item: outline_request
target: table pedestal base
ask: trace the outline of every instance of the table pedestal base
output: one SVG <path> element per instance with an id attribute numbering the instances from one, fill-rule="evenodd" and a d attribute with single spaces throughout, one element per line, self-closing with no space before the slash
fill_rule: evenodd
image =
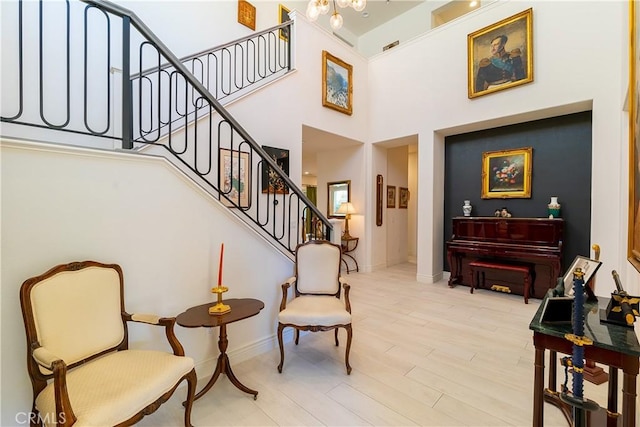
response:
<path id="1" fill-rule="evenodd" d="M 228 340 L 226 330 L 226 324 L 220 325 L 220 332 L 218 344 L 220 352 L 214 372 L 211 378 L 201 391 L 198 392 L 194 397 L 194 401 L 198 399 L 208 392 L 214 385 L 221 373 L 226 374 L 232 384 L 245 393 L 252 394 L 255 401 L 257 398 L 258 392 L 247 387 L 241 383 L 233 373 L 226 351 L 228 344 Z"/>

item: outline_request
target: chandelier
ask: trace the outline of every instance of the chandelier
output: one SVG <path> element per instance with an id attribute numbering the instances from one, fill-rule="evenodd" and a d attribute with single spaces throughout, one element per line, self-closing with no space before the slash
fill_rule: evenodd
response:
<path id="1" fill-rule="evenodd" d="M 343 17 L 338 11 L 336 4 L 341 8 L 351 7 L 360 13 L 366 6 L 366 0 L 333 0 L 334 7 L 334 11 L 330 19 L 330 25 L 333 30 L 337 30 L 341 28 L 343 23 Z M 307 18 L 312 22 L 315 22 L 320 14 L 326 14 L 330 9 L 330 0 L 310 0 L 307 7 L 306 14 Z"/>

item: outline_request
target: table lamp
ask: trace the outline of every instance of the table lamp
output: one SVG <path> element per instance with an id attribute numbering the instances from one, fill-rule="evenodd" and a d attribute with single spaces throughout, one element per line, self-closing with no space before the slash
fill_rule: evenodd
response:
<path id="1" fill-rule="evenodd" d="M 352 204 L 353 203 L 347 202 L 343 202 L 338 209 L 336 213 L 345 215 L 345 228 L 342 237 L 344 239 L 350 239 L 351 237 L 349 233 L 349 224 L 348 222 L 352 214 L 356 213 L 355 209 Z"/>

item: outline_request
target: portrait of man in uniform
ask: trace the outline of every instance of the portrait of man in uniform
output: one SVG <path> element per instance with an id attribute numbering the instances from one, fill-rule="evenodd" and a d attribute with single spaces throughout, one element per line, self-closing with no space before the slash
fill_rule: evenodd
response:
<path id="1" fill-rule="evenodd" d="M 532 11 L 530 9 L 468 35 L 469 65 L 469 98 L 472 98 L 506 88 L 533 81 L 531 20 Z"/>

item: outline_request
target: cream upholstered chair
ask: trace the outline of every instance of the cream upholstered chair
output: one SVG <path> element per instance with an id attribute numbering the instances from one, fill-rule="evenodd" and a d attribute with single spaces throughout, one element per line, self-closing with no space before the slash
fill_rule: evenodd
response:
<path id="1" fill-rule="evenodd" d="M 71 426 L 98 426 L 131 425 L 153 412 L 172 395 L 182 380 L 187 379 L 187 398 L 185 402 L 185 425 L 190 426 L 190 417 L 197 379 L 193 359 L 184 356 L 184 351 L 173 331 L 175 318 L 162 318 L 157 316 L 129 314 L 124 311 L 123 290 L 123 274 L 119 265 L 85 261 L 59 265 L 39 276 L 26 280 L 21 287 L 20 298 L 27 339 L 27 365 L 33 388 L 33 411 L 39 424 Z M 163 326 L 173 353 L 153 350 L 128 350 L 127 323 L 131 321 Z"/>
<path id="2" fill-rule="evenodd" d="M 345 357 L 347 373 L 350 374 L 352 369 L 349 363 L 349 354 L 352 338 L 352 324 L 351 307 L 349 297 L 350 286 L 340 276 L 341 247 L 325 240 L 311 240 L 297 246 L 295 253 L 295 276 L 290 278 L 281 285 L 283 294 L 278 317 L 278 337 L 281 359 L 277 369 L 281 374 L 284 361 L 283 330 L 287 327 L 295 327 L 295 344 L 298 344 L 300 331 L 309 331 L 313 332 L 335 330 L 335 345 L 339 346 L 338 335 L 339 328 L 344 328 L 347 333 L 347 339 Z M 293 300 L 288 301 L 288 288 L 294 286 Z M 344 299 L 341 298 L 342 288 L 344 288 Z"/>

